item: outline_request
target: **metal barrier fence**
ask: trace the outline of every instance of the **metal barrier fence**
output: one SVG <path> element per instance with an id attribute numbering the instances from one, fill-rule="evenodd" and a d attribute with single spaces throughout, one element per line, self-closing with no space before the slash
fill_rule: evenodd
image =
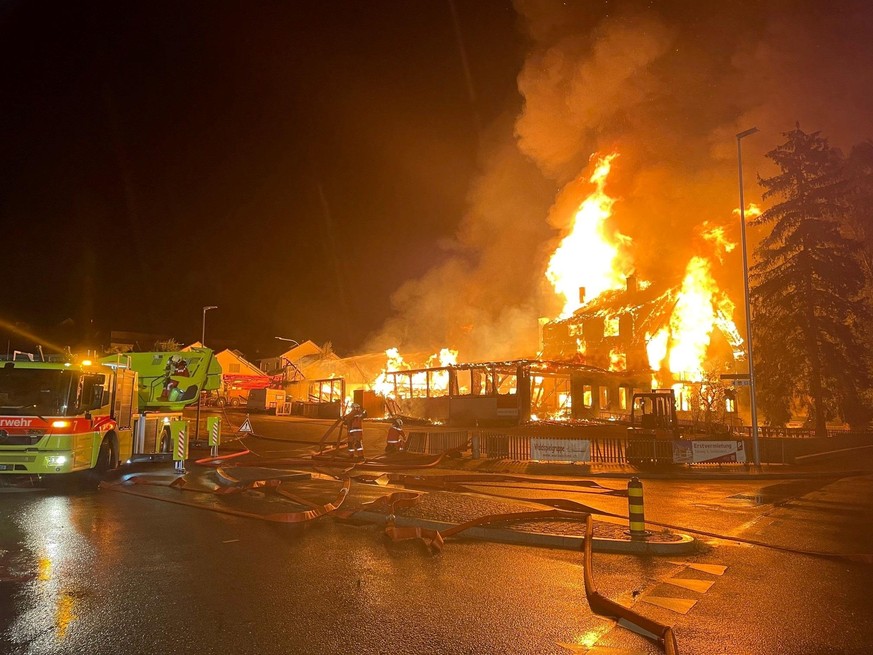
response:
<path id="1" fill-rule="evenodd" d="M 758 433 L 760 438 L 778 438 L 801 439 L 816 438 L 816 433 L 814 429 L 804 428 L 788 428 L 768 426 L 758 426 Z M 849 428 L 841 429 L 828 428 L 827 433 L 828 438 L 839 437 L 850 434 L 854 434 Z M 741 426 L 732 428 L 732 432 L 738 434 L 742 438 L 751 438 L 751 434 L 752 430 L 751 426 Z"/>
<path id="2" fill-rule="evenodd" d="M 431 432 L 417 431 L 410 432 L 407 441 L 407 452 L 430 454 L 439 454 L 451 449 L 463 446 L 469 439 L 469 432 L 465 430 L 463 431 L 454 431 L 450 432 L 438 431 Z"/>
<path id="3" fill-rule="evenodd" d="M 410 432 L 407 444 L 407 451 L 417 453 L 436 454 L 461 446 L 470 440 L 474 457 L 520 461 L 531 461 L 531 439 L 539 436 L 535 434 L 508 434 L 503 432 L 483 430 L 433 431 L 422 430 Z M 668 440 L 659 441 L 643 440 L 629 441 L 623 437 L 587 436 L 573 436 L 566 439 L 585 439 L 590 441 L 590 463 L 644 465 L 673 463 L 673 442 Z M 784 438 L 769 437 L 759 439 L 760 454 L 762 463 L 793 463 L 796 457 L 814 453 L 867 444 L 873 445 L 873 433 L 839 433 L 833 437 L 825 439 L 788 437 Z M 748 463 L 752 463 L 753 444 L 751 439 L 742 439 Z M 695 467 L 718 467 L 726 463 L 693 463 Z"/>

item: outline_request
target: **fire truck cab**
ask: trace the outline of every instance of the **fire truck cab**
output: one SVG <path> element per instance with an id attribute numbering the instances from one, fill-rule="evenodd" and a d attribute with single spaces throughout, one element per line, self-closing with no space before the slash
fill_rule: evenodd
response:
<path id="1" fill-rule="evenodd" d="M 196 400 L 202 388 L 216 388 L 220 381 L 221 370 L 210 349 L 201 348 L 186 352 L 133 353 L 103 358 L 99 363 L 86 360 L 60 362 L 20 360 L 0 362 L 0 475 L 40 476 L 86 471 L 99 475 L 139 455 L 150 455 L 169 452 L 169 423 L 182 418 L 182 409 Z"/>

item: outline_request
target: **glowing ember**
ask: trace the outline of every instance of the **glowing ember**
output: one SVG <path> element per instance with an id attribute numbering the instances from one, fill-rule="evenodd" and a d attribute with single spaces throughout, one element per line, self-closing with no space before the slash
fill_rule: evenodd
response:
<path id="1" fill-rule="evenodd" d="M 621 267 L 621 250 L 630 244 L 631 239 L 606 225 L 615 200 L 603 192 L 613 159 L 617 158 L 617 152 L 598 159 L 589 181 L 597 187 L 579 206 L 569 231 L 551 257 L 546 273 L 556 292 L 565 298 L 562 317 L 568 317 L 582 305 L 579 298 L 579 289 L 584 287 L 587 295 L 592 298 L 607 290 L 621 288 L 625 283 L 625 278 L 630 271 Z"/>

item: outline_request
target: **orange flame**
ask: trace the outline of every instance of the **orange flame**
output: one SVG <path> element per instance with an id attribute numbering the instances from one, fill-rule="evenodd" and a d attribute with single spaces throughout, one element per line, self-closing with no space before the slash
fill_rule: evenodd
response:
<path id="1" fill-rule="evenodd" d="M 579 298 L 579 289 L 584 287 L 587 296 L 593 298 L 607 290 L 621 288 L 629 271 L 622 268 L 621 250 L 629 245 L 631 239 L 605 224 L 610 217 L 615 199 L 607 195 L 604 190 L 612 162 L 618 155 L 614 153 L 596 160 L 594 171 L 588 180 L 597 187 L 580 205 L 575 215 L 569 232 L 562 240 L 550 259 L 546 273 L 556 292 L 564 297 L 563 317 L 568 317 L 583 304 Z"/>
<path id="2" fill-rule="evenodd" d="M 449 381 L 448 371 L 434 371 L 430 373 L 430 380 L 427 372 L 421 369 L 444 367 L 457 364 L 459 351 L 449 348 L 442 348 L 438 354 L 431 355 L 422 365 L 416 365 L 407 363 L 396 347 L 385 350 L 386 358 L 386 366 L 373 382 L 372 387 L 376 394 L 388 398 L 395 398 L 395 390 L 394 377 L 388 374 L 406 369 L 417 371 L 410 374 L 408 382 L 404 380 L 403 389 L 400 395 L 410 395 L 414 397 L 424 397 L 429 390 L 444 391 L 448 389 Z"/>
<path id="3" fill-rule="evenodd" d="M 734 309 L 733 303 L 721 292 L 712 276 L 710 262 L 703 257 L 695 256 L 688 263 L 683 281 L 668 325 L 653 336 L 647 336 L 647 352 L 651 368 L 656 371 L 666 368 L 673 374 L 688 380 L 702 380 L 704 366 L 713 331 L 717 326 L 732 344 L 736 356 L 737 348 L 733 338 L 741 340 L 731 317 Z"/>
<path id="4" fill-rule="evenodd" d="M 623 288 L 634 266 L 626 251 L 632 239 L 608 225 L 615 199 L 606 194 L 605 185 L 617 152 L 596 159 L 589 181 L 596 187 L 581 203 L 573 218 L 570 228 L 550 258 L 546 273 L 557 294 L 563 297 L 564 303 L 561 318 L 567 318 L 585 303 L 578 291 L 583 287 L 588 298 L 593 300 L 605 291 Z M 671 380 L 663 380 L 662 384 L 671 384 L 674 377 L 696 381 L 701 379 L 712 335 L 716 327 L 726 336 L 736 358 L 744 352 L 743 342 L 732 319 L 734 306 L 714 281 L 709 260 L 697 255 L 688 262 L 681 288 L 669 293 L 674 302 L 668 323 L 653 334 L 646 333 L 646 346 L 649 363 L 654 372 L 669 372 Z M 704 222 L 699 235 L 719 261 L 738 245 L 728 238 L 725 227 Z M 606 315 L 604 319 L 603 337 L 619 337 L 619 315 Z M 626 354 L 614 347 L 610 353 L 610 371 L 627 370 Z M 578 353 L 585 355 L 587 347 L 585 336 L 570 328 L 570 337 L 576 337 Z M 755 216 L 761 213 L 758 207 L 751 203 L 747 214 Z M 639 289 L 645 289 L 649 284 L 640 280 Z M 653 386 L 659 382 L 654 375 Z"/>
<path id="5" fill-rule="evenodd" d="M 701 234 L 702 238 L 713 245 L 716 257 L 722 262 L 724 254 L 732 252 L 736 248 L 737 244 L 726 237 L 726 230 L 724 226 L 710 226 L 709 221 L 704 221 Z"/>
<path id="6" fill-rule="evenodd" d="M 625 371 L 627 367 L 627 358 L 626 353 L 622 352 L 616 348 L 610 350 L 610 360 L 609 371 Z"/>
<path id="7" fill-rule="evenodd" d="M 762 212 L 761 208 L 754 202 L 750 202 L 745 210 L 745 215 L 747 220 L 760 216 Z M 736 208 L 732 210 L 733 215 L 740 217 L 740 208 Z"/>

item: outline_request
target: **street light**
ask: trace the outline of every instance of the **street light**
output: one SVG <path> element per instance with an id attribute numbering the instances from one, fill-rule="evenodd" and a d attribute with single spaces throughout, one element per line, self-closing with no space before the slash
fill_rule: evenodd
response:
<path id="1" fill-rule="evenodd" d="M 205 337 L 206 317 L 206 313 L 210 310 L 219 308 L 216 306 L 203 306 L 202 323 L 201 346 L 205 347 Z"/>
<path id="2" fill-rule="evenodd" d="M 281 370 L 282 370 L 284 379 L 288 382 L 287 375 L 287 369 L 289 365 L 295 369 L 295 374 L 300 371 L 288 358 L 281 357 L 284 361 L 286 365 L 282 366 L 282 361 L 280 361 Z M 292 343 L 296 347 L 300 346 L 299 342 L 293 339 L 279 336 L 276 336 L 275 339 L 278 340 Z"/>
<path id="3" fill-rule="evenodd" d="M 737 143 L 740 211 L 743 266 L 745 313 L 747 340 L 748 344 L 747 349 L 749 371 L 750 401 L 754 458 L 755 466 L 759 468 L 761 464 L 758 437 L 758 429 L 756 403 L 756 384 L 755 380 L 751 322 L 751 313 L 748 262 L 746 238 L 746 230 L 741 140 L 760 131 L 756 126 L 736 134 Z"/>
<path id="4" fill-rule="evenodd" d="M 198 400 L 197 404 L 194 441 L 199 441 L 199 432 L 201 413 L 202 390 L 198 395 Z M 202 309 L 202 320 L 201 343 L 201 347 L 205 347 L 206 314 L 210 310 L 219 308 L 216 306 L 204 306 Z"/>

